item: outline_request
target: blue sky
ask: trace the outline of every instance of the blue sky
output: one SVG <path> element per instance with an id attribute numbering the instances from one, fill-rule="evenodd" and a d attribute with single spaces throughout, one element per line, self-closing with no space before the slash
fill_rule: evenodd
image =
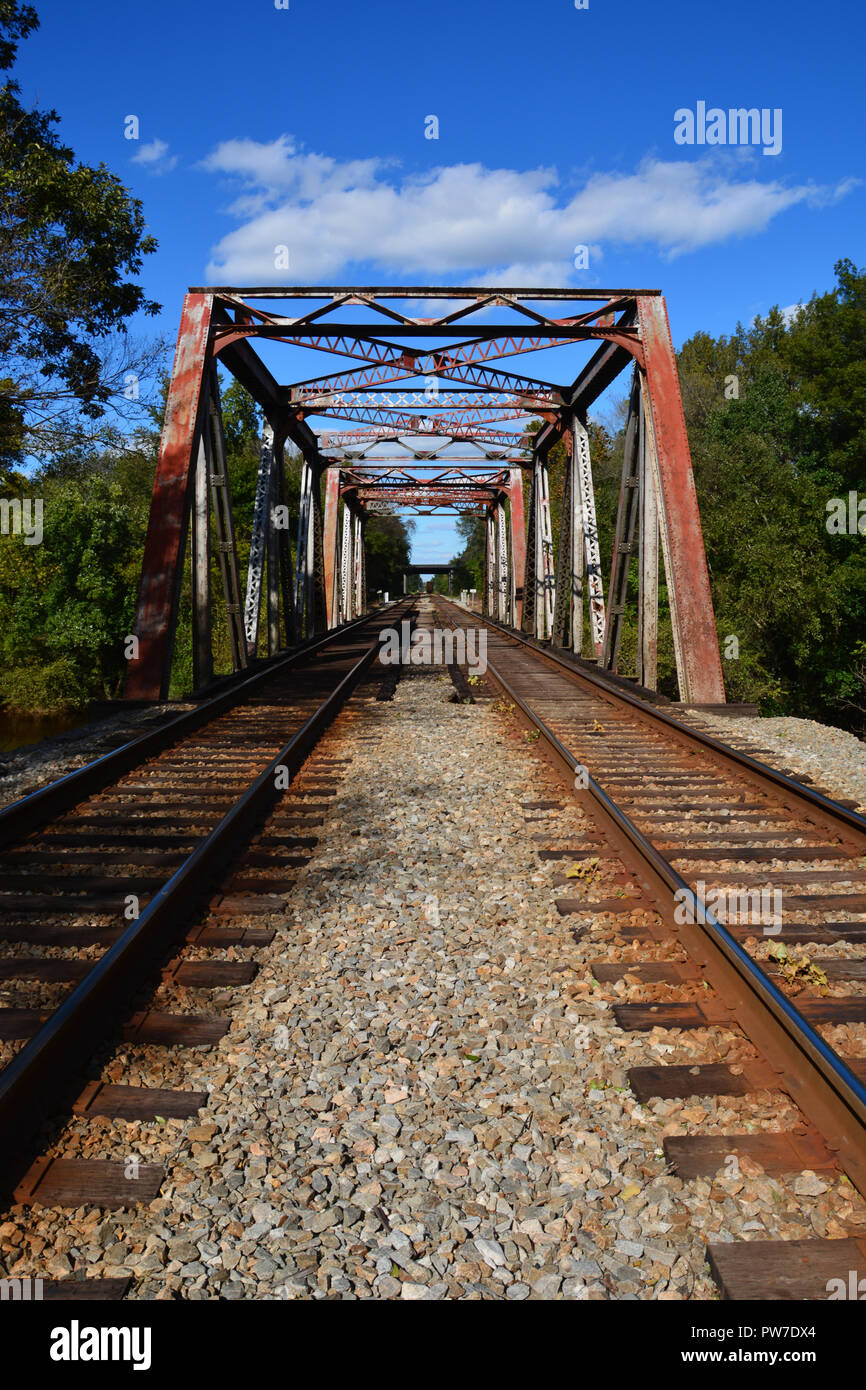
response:
<path id="1" fill-rule="evenodd" d="M 62 136 L 84 162 L 105 162 L 139 197 L 160 250 L 146 262 L 141 283 L 164 306 L 162 318 L 145 325 L 174 338 L 184 288 L 201 283 L 480 283 L 660 287 L 667 297 L 675 344 L 699 329 L 720 334 L 776 304 L 787 307 L 832 284 L 834 261 L 845 255 L 862 265 L 866 202 L 864 175 L 866 8 L 857 0 L 736 0 L 710 7 L 687 0 L 592 0 L 580 11 L 571 0 L 446 0 L 414 6 L 392 0 L 292 0 L 281 10 L 270 0 L 150 0 L 136 7 L 105 0 L 35 0 L 42 28 L 22 45 L 15 71 L 26 100 L 59 111 Z M 676 144 L 674 112 L 706 107 L 782 110 L 781 153 L 767 156 L 760 146 Z M 456 547 L 451 523 L 433 518 L 417 522 L 415 556 L 446 560 Z M 274 273 L 273 247 L 290 246 L 290 271 Z M 589 246 L 589 268 L 574 269 L 574 246 Z M 140 139 L 123 138 L 128 115 L 139 117 Z M 425 139 L 425 117 L 438 118 L 438 139 Z"/>

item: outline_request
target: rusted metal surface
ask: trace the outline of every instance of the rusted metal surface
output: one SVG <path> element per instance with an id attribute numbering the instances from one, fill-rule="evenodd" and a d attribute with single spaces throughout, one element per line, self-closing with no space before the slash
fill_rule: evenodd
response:
<path id="1" fill-rule="evenodd" d="M 696 1002 L 621 1006 L 623 1026 L 701 1027 L 726 1020 L 739 1025 L 776 1074 L 778 1087 L 791 1095 L 856 1186 L 866 1193 L 866 1058 L 841 1057 L 818 1031 L 822 1023 L 861 1017 L 863 996 L 840 999 L 791 997 L 748 948 L 754 925 L 725 925 L 708 902 L 706 885 L 683 878 L 675 866 L 697 839 L 692 812 L 676 805 L 725 792 L 736 804 L 752 787 L 761 804 L 759 823 L 779 822 L 774 831 L 745 831 L 746 841 L 774 838 L 779 862 L 818 826 L 836 840 L 852 875 L 866 845 L 866 819 L 822 794 L 708 736 L 699 734 L 630 696 L 542 651 L 487 620 L 498 636 L 488 647 L 488 674 L 513 703 L 525 724 L 540 734 L 539 746 L 574 790 L 577 771 L 586 787 L 573 793 L 590 810 L 609 848 L 620 853 L 678 945 L 684 948 L 715 993 Z M 802 940 L 862 939 L 866 922 L 809 924 L 786 921 L 780 940 L 790 945 Z M 787 907 L 830 913 L 839 905 L 832 876 L 825 891 L 803 899 L 785 896 Z M 670 828 L 659 838 L 653 827 L 653 811 L 634 798 L 652 785 L 665 800 L 661 824 L 680 823 L 672 845 Z M 714 829 L 699 830 L 708 852 L 737 838 L 713 816 Z M 628 898 L 595 903 L 597 911 L 628 912 Z M 643 760 L 623 737 L 637 730 Z M 862 912 L 862 894 L 846 893 L 846 903 Z M 452 622 L 469 621 L 458 609 L 448 609 Z M 641 928 L 637 935 L 652 936 L 651 928 Z"/>
<path id="2" fill-rule="evenodd" d="M 340 490 L 340 470 L 336 468 L 329 468 L 326 473 L 323 536 L 325 591 L 328 628 L 336 627 L 338 620 L 337 614 L 339 575 L 337 556 L 337 540 L 339 516 Z"/>
<path id="3" fill-rule="evenodd" d="M 526 556 L 526 536 L 524 508 L 522 470 L 513 467 L 509 473 L 509 482 L 507 492 L 509 511 L 511 570 L 510 580 L 513 593 L 514 627 L 520 628 L 522 621 L 522 612 L 524 595 Z"/>
<path id="4" fill-rule="evenodd" d="M 638 299 L 641 332 L 645 355 L 649 414 L 659 475 L 659 506 L 666 553 L 667 586 L 681 669 L 680 688 L 682 700 L 700 703 L 722 702 L 725 697 L 720 656 L 700 519 L 675 361 L 666 308 L 662 298 Z"/>
<path id="5" fill-rule="evenodd" d="M 592 642 L 597 659 L 615 668 L 628 584 L 628 556 L 633 532 L 639 528 L 642 557 L 638 590 L 641 672 L 655 680 L 657 582 L 652 541 L 659 518 L 682 699 L 717 704 L 725 699 L 703 545 L 664 301 L 656 291 L 436 287 L 419 292 L 409 287 L 216 288 L 187 295 L 146 549 L 140 608 L 142 654 L 127 683 L 127 695 L 153 698 L 167 689 L 189 501 L 186 481 L 196 447 L 196 411 L 202 371 L 218 359 L 253 396 L 268 420 L 248 576 L 244 660 L 252 659 L 267 566 L 268 649 L 317 633 L 366 605 L 364 517 L 394 507 L 412 515 L 468 513 L 496 518 L 491 584 L 497 614 L 547 640 L 554 624 L 555 590 L 547 469 L 553 444 L 565 438 L 576 469 L 570 496 L 581 501 L 579 525 L 569 514 L 565 547 L 560 537 L 561 597 L 587 585 Z M 641 381 L 646 410 L 631 410 L 628 503 L 616 550 L 616 578 L 607 631 L 586 423 L 586 408 L 629 362 Z M 268 516 L 281 486 L 270 457 L 276 423 L 304 459 L 293 590 L 277 578 L 288 570 L 288 546 L 270 533 Z M 334 373 L 278 383 L 253 350 L 256 339 L 354 361 Z M 595 342 L 597 352 L 569 385 L 505 369 L 508 358 Z M 518 535 L 513 471 L 532 471 L 531 536 Z M 207 680 L 208 616 L 203 592 L 196 592 L 196 667 Z M 557 618 L 557 634 L 581 648 L 579 604 Z M 198 500 L 196 580 L 201 591 L 206 569 L 200 555 L 207 523 Z M 337 561 L 339 497 L 351 505 L 352 519 Z M 195 314 L 208 304 L 210 333 L 195 334 Z M 318 484 L 327 473 L 329 494 L 323 517 Z M 510 504 L 510 544 L 506 544 L 503 508 Z M 432 301 L 422 317 L 411 297 Z M 586 549 L 586 560 L 574 556 L 576 540 Z"/>
<path id="6" fill-rule="evenodd" d="M 213 298 L 209 293 L 190 293 L 185 297 L 168 395 L 146 538 L 134 631 L 138 641 L 138 656 L 130 660 L 125 692 L 128 699 L 161 699 L 168 693 L 174 631 L 189 509 L 190 473 L 196 454 L 202 392 L 206 371 Z"/>
<path id="7" fill-rule="evenodd" d="M 305 794 L 295 780 L 310 750 L 379 653 L 379 631 L 407 608 L 386 608 L 247 679 L 228 695 L 219 696 L 174 724 L 75 774 L 2 812 L 6 843 L 0 879 L 0 934 L 5 938 L 40 945 L 38 914 L 45 913 L 53 926 L 89 911 L 111 925 L 97 937 L 63 927 L 53 944 L 106 947 L 104 954 L 72 974 L 73 987 L 53 1012 L 7 1011 L 0 1023 L 12 1024 L 11 1038 L 28 1039 L 0 1074 L 0 1178 L 5 1191 L 20 1181 L 31 1159 L 31 1139 L 42 1121 L 76 1099 L 69 1092 L 82 1062 L 107 1038 L 118 1037 L 164 1045 L 213 1046 L 230 1026 L 227 1018 L 146 1010 L 127 1016 L 131 1000 L 187 937 L 190 914 L 206 902 L 212 915 L 280 911 L 279 880 L 267 879 L 267 893 L 254 862 L 241 873 L 226 869 L 263 814 L 283 803 L 284 794 L 300 801 Z M 247 963 L 196 960 L 169 966 L 170 980 L 196 988 L 247 983 L 254 973 Z M 17 1199 L 39 1201 L 49 1190 L 60 1202 L 85 1190 L 110 1200 L 91 1169 L 78 1169 L 58 1187 L 39 1163 L 27 1173 Z M 65 846 L 65 874 L 51 873 L 57 831 L 51 821 L 63 813 L 63 832 L 83 834 L 84 859 L 74 846 Z M 310 813 L 337 789 L 332 779 L 308 783 L 303 810 Z M 97 825 L 99 877 L 87 873 L 89 826 Z M 195 932 L 195 944 L 232 944 L 207 927 Z M 158 828 L 167 821 L 172 829 L 167 855 Z M 281 850 L 275 855 L 284 875 L 292 860 Z M 16 978 L 28 978 L 28 961 L 18 958 Z M 136 895 L 135 916 L 127 914 L 130 891 Z M 125 1193 L 149 1190 L 127 1182 Z M 224 884 L 216 900 L 211 896 L 221 877 Z M 294 677 L 302 666 L 303 682 L 297 687 Z M 115 833 L 101 829 L 106 817 Z M 16 886 L 40 891 L 16 893 Z"/>

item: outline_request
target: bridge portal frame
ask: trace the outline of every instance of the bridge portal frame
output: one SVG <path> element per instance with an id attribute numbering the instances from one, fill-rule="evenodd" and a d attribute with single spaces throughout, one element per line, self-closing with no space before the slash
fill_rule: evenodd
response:
<path id="1" fill-rule="evenodd" d="M 655 683 L 659 547 L 664 564 L 681 698 L 691 703 L 722 703 L 724 689 L 699 515 L 665 300 L 656 290 L 505 289 L 407 286 L 399 287 L 192 288 L 185 297 L 169 390 L 148 528 L 126 696 L 163 699 L 168 689 L 188 531 L 192 532 L 193 645 L 197 685 L 206 685 L 212 673 L 210 587 L 211 512 L 235 670 L 256 658 L 263 590 L 269 654 L 362 611 L 365 603 L 363 524 L 383 462 L 375 450 L 411 437 L 437 446 L 414 458 L 440 461 L 439 479 L 421 478 L 426 462 L 405 470 L 391 502 L 447 495 L 457 509 L 483 510 L 488 524 L 488 612 L 553 643 L 579 649 L 584 591 L 588 592 L 592 639 L 598 664 L 616 670 L 635 533 L 638 537 L 638 675 L 647 686 Z M 217 361 L 245 386 L 265 414 L 251 552 L 243 607 L 221 424 Z M 628 364 L 632 372 L 623 474 L 607 605 L 601 580 L 586 424 L 588 407 Z M 281 387 L 250 345 L 256 337 L 328 351 L 361 363 L 332 375 Z M 594 355 L 569 386 L 507 372 L 499 364 L 509 356 L 586 340 L 599 341 Z M 287 528 L 274 521 L 286 498 L 283 450 L 290 441 L 304 460 L 294 568 Z M 548 454 L 560 438 L 567 448 L 567 497 L 555 560 L 549 516 Z M 500 470 L 475 491 L 458 487 L 445 465 L 444 449 L 465 444 Z M 469 302 L 429 318 L 390 308 L 391 299 Z M 394 385 L 423 375 L 436 384 L 419 418 L 417 394 Z M 341 434 L 315 433 L 306 421 L 310 414 L 355 423 Z M 369 323 L 335 322 L 332 315 L 359 306 L 378 314 L 374 333 Z M 535 435 L 499 429 L 496 424 L 531 415 L 542 423 Z M 302 312 L 289 316 L 259 307 L 265 299 L 302 301 Z M 561 315 L 565 301 L 596 301 L 597 307 Z M 528 525 L 524 531 L 522 475 L 530 472 Z M 488 318 L 498 306 L 517 318 L 501 325 Z M 429 348 L 430 337 L 446 340 L 443 347 Z M 480 310 L 483 322 L 467 323 Z"/>

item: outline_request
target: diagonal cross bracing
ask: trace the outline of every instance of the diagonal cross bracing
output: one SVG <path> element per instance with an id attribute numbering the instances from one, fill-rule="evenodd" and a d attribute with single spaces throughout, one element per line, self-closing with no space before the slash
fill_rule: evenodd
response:
<path id="1" fill-rule="evenodd" d="M 649 608 L 658 602 L 651 561 L 656 527 L 665 573 L 681 698 L 715 703 L 724 697 L 706 563 L 666 308 L 659 291 L 471 287 L 220 287 L 189 290 L 185 300 L 149 521 L 135 630 L 141 654 L 131 662 L 126 695 L 153 699 L 168 693 L 189 515 L 195 515 L 197 669 L 208 678 L 211 611 L 208 602 L 206 491 L 198 465 L 208 398 L 218 411 L 217 363 L 235 375 L 265 412 L 265 430 L 244 619 L 246 643 L 233 643 L 234 662 L 255 658 L 261 605 L 266 595 L 269 652 L 362 613 L 365 604 L 364 521 L 368 512 L 402 508 L 414 514 L 477 512 L 487 518 L 488 612 L 508 621 L 581 648 L 584 613 L 591 629 L 585 645 L 615 669 L 633 576 L 628 542 L 620 544 L 614 598 L 606 605 L 601 570 L 604 539 L 596 536 L 587 410 L 627 364 L 636 372 L 632 401 L 640 402 L 640 487 L 626 489 L 630 515 L 618 520 L 617 535 L 632 536 L 637 506 L 643 557 L 637 578 L 641 633 L 654 632 Z M 581 370 L 556 372 L 557 381 L 505 369 L 504 361 L 535 352 L 577 353 L 593 348 Z M 285 523 L 284 444 L 301 451 L 303 466 L 302 505 L 294 542 L 274 528 Z M 568 533 L 557 542 L 550 478 L 565 465 L 568 476 Z M 257 339 L 292 365 L 280 384 L 256 352 Z M 307 352 L 327 353 L 333 364 L 331 374 L 311 375 Z M 639 665 L 654 681 L 653 638 L 642 637 Z M 240 624 L 236 583 L 224 602 L 236 627 Z"/>

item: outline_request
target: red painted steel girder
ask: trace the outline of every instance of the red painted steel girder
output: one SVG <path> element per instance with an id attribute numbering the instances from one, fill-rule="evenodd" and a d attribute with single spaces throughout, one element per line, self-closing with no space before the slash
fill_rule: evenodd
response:
<path id="1" fill-rule="evenodd" d="M 688 702 L 724 703 L 725 695 L 706 556 L 676 365 L 665 303 L 660 297 L 637 301 L 645 353 L 648 396 L 661 482 L 661 526 L 667 533 L 671 572 L 667 577 L 668 594 L 683 638 L 682 653 L 688 688 L 680 696 Z"/>
<path id="2" fill-rule="evenodd" d="M 294 299 L 298 300 L 321 299 L 344 302 L 388 300 L 394 299 L 427 300 L 444 299 L 449 301 L 463 299 L 482 300 L 491 297 L 548 302 L 610 301 L 625 298 L 660 296 L 660 289 L 640 288 L 523 287 L 455 286 L 398 286 L 390 284 L 382 286 L 259 286 L 212 286 L 191 288 L 189 293 L 205 293 L 220 297 L 228 302 L 245 304 L 251 298 L 278 300 Z M 314 312 L 325 312 L 330 306 L 326 304 L 323 310 Z"/>
<path id="3" fill-rule="evenodd" d="M 323 433 L 319 436 L 319 450 L 340 448 L 359 443 L 400 442 L 403 438 L 414 437 L 425 439 L 436 437 L 434 432 L 420 431 L 411 428 L 396 434 L 392 425 L 331 434 Z M 517 451 L 531 446 L 532 435 L 500 432 L 480 428 L 463 430 L 455 429 L 453 421 L 445 424 L 438 433 L 445 436 L 444 443 L 438 446 L 439 450 L 451 442 L 488 444 Z"/>
<path id="4" fill-rule="evenodd" d="M 359 408 L 330 408 L 317 414 L 339 420 L 355 420 L 381 426 L 400 433 L 410 433 L 435 437 L 442 434 L 462 436 L 480 424 L 485 429 L 491 422 L 524 419 L 528 412 L 518 409 L 514 410 L 504 409 L 494 413 L 468 410 L 448 416 L 410 414 L 394 409 L 368 409 Z"/>
<path id="5" fill-rule="evenodd" d="M 536 323 L 551 326 L 589 322 L 617 311 L 622 305 L 635 300 L 638 295 L 657 295 L 658 291 L 631 290 L 566 292 L 553 290 L 548 292 L 514 289 L 487 291 L 455 291 L 452 295 L 445 286 L 431 290 L 427 297 L 466 298 L 469 302 L 443 315 L 429 317 L 406 314 L 380 303 L 376 299 L 412 297 L 411 292 L 384 293 L 380 291 L 335 291 L 327 302 L 301 315 L 288 316 L 261 309 L 248 302 L 250 298 L 263 297 L 262 292 L 238 287 L 205 290 L 246 318 L 255 318 L 264 323 L 307 325 L 346 307 L 363 307 L 380 316 L 406 326 L 422 326 L 428 330 L 449 326 L 459 320 L 493 307 L 504 307 Z M 557 318 L 530 307 L 531 300 L 562 302 L 594 301 L 597 306 L 578 315 Z M 300 293 L 293 295 L 291 291 L 277 291 L 272 298 L 324 298 L 326 292 Z"/>
<path id="6" fill-rule="evenodd" d="M 186 294 L 183 307 L 164 420 L 145 543 L 134 633 L 138 640 L 138 657 L 130 661 L 124 696 L 129 699 L 158 699 L 167 697 L 178 594 L 178 574 L 185 543 L 185 533 L 189 512 L 189 481 L 196 436 L 212 320 L 213 300 L 208 294 Z"/>
<path id="7" fill-rule="evenodd" d="M 338 470 L 328 469 L 325 476 L 325 499 L 323 525 L 323 549 L 326 613 L 328 627 L 334 626 L 336 619 L 336 594 L 338 507 L 340 492 L 340 476 Z"/>
<path id="8" fill-rule="evenodd" d="M 508 494 L 509 506 L 509 525 L 511 540 L 511 551 L 515 600 L 515 620 L 517 628 L 521 628 L 526 564 L 526 533 L 522 470 L 515 468 L 510 471 Z"/>
<path id="9" fill-rule="evenodd" d="M 377 476 L 356 476 L 343 474 L 343 486 L 363 488 L 373 491 L 382 491 L 393 488 L 407 488 L 411 490 L 434 490 L 451 489 L 456 495 L 480 489 L 496 489 L 505 482 L 501 475 L 493 478 L 430 479 L 406 477 L 402 478 L 391 475 Z M 328 470 L 330 475 L 338 470 Z"/>
<path id="10" fill-rule="evenodd" d="M 330 415 L 340 411 L 355 409 L 434 411 L 438 413 L 444 410 L 500 411 L 506 409 L 529 413 L 555 408 L 550 401 L 537 394 L 491 393 L 482 390 L 440 393 L 429 393 L 421 390 L 391 391 L 382 389 L 368 392 L 336 392 L 306 397 L 295 410 L 302 417 L 312 415 Z"/>
<path id="11" fill-rule="evenodd" d="M 527 352 L 539 351 L 585 340 L 603 339 L 624 347 L 642 364 L 642 351 L 636 328 L 630 326 L 557 328 L 546 328 L 532 332 L 499 325 L 474 338 L 450 345 L 446 353 L 465 363 L 494 361 Z M 218 353 L 236 341 L 259 337 L 341 356 L 356 357 L 369 363 L 396 364 L 413 350 L 407 345 L 387 342 L 365 332 L 360 325 L 336 325 L 308 336 L 286 332 L 275 325 L 219 325 L 215 332 L 214 352 Z"/>
<path id="12" fill-rule="evenodd" d="M 376 500 L 386 500 L 390 502 L 429 506 L 468 504 L 486 504 L 498 497 L 497 489 L 468 489 L 458 492 L 452 489 L 400 488 L 375 489 L 355 487 L 342 489 L 344 495 L 351 491 L 359 501 Z"/>
<path id="13" fill-rule="evenodd" d="M 471 473 L 466 470 L 443 469 L 430 477 L 424 476 L 420 470 L 411 467 L 396 469 L 388 466 L 377 471 L 371 463 L 360 469 L 351 467 L 329 468 L 328 473 L 339 472 L 346 481 L 352 481 L 364 485 L 368 483 L 387 483 L 391 485 L 414 484 L 436 485 L 451 484 L 457 485 L 464 484 L 474 486 L 489 485 L 496 486 L 505 485 L 510 479 L 510 470 L 488 470 L 483 473 Z"/>
<path id="14" fill-rule="evenodd" d="M 166 692 L 180 581 L 202 388 L 209 362 L 218 355 L 265 409 L 275 429 L 284 430 L 317 470 L 332 462 L 323 451 L 357 449 L 352 461 L 390 443 L 438 475 L 397 487 L 405 506 L 447 497 L 457 506 L 486 486 L 476 477 L 473 491 L 448 476 L 448 448 L 478 449 L 478 466 L 509 460 L 514 566 L 519 569 L 522 541 L 515 524 L 522 511 L 521 472 L 530 462 L 518 453 L 531 448 L 542 456 L 572 417 L 584 418 L 587 407 L 631 359 L 644 374 L 647 407 L 660 473 L 660 513 L 683 699 L 714 702 L 724 697 L 705 555 L 666 308 L 656 291 L 551 291 L 388 287 L 330 291 L 314 286 L 295 290 L 264 289 L 190 292 L 185 301 L 150 514 L 136 630 L 142 647 L 127 684 L 127 695 L 155 696 Z M 286 387 L 278 386 L 252 349 L 251 339 L 259 337 L 359 360 L 364 366 Z M 592 340 L 601 346 L 570 388 L 504 372 L 492 365 L 507 357 Z M 425 376 L 460 383 L 467 389 L 424 397 L 424 414 L 413 414 L 409 391 L 388 391 L 387 384 Z M 375 301 L 421 294 L 458 304 L 437 317 L 421 318 Z M 249 298 L 327 299 L 294 317 L 266 312 L 249 303 Z M 368 428 L 318 436 L 303 418 L 309 414 L 370 421 Z M 558 319 L 526 302 L 534 297 L 560 302 L 592 298 L 595 308 Z M 531 412 L 547 422 L 537 436 L 494 430 L 493 421 L 520 418 Z M 376 324 L 338 322 L 331 316 L 358 306 L 376 316 Z M 520 323 L 470 322 L 473 315 L 502 306 Z M 385 495 L 381 483 L 370 479 L 345 483 L 347 489 Z M 194 316 L 200 304 L 207 303 L 209 326 L 203 333 Z M 363 460 L 372 470 L 382 455 Z"/>
<path id="15" fill-rule="evenodd" d="M 448 353 L 438 351 L 418 354 L 407 353 L 391 364 L 378 364 L 309 380 L 284 389 L 291 404 L 302 404 L 309 395 L 338 391 L 360 390 L 418 376 L 452 379 L 488 390 L 533 394 L 547 405 L 561 404 L 561 389 L 553 384 L 530 377 L 501 371 L 489 366 L 461 362 Z"/>

